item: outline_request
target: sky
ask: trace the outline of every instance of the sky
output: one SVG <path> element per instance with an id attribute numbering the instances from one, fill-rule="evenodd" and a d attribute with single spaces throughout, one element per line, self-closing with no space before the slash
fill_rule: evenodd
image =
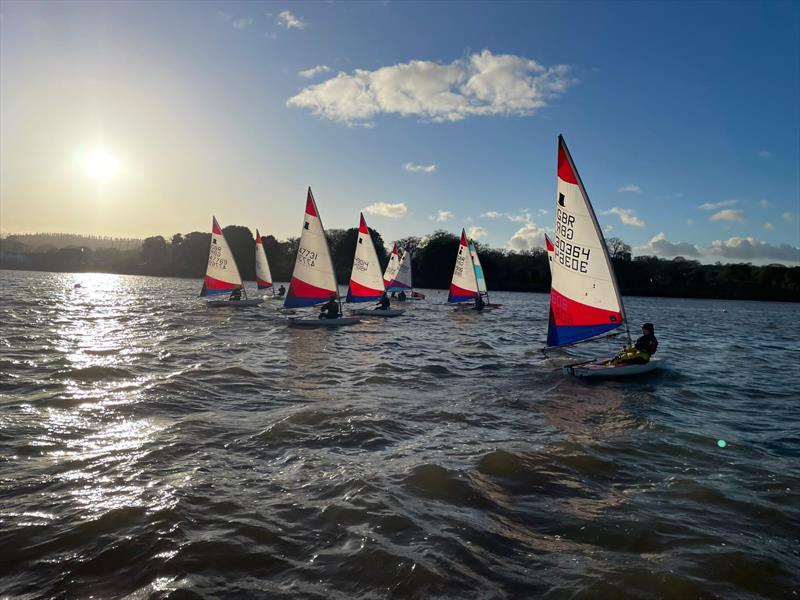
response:
<path id="1" fill-rule="evenodd" d="M 443 229 L 458 234 L 463 226 L 479 242 L 515 251 L 538 248 L 554 224 L 557 136 L 563 133 L 606 236 L 620 237 L 640 254 L 738 262 L 800 264 L 800 3 L 786 2 L 308 2 L 12 2 L 0 1 L 0 233 L 57 232 L 139 237 L 209 230 L 213 214 L 223 225 L 240 224 L 283 239 L 300 234 L 307 186 L 311 185 L 326 229 L 357 227 L 359 210 L 387 241 Z"/>

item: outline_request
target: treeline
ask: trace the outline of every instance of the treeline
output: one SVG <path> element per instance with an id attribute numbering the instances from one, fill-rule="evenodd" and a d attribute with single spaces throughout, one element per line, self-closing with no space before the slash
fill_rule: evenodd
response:
<path id="1" fill-rule="evenodd" d="M 607 241 L 623 295 L 786 301 L 800 301 L 800 268 L 780 265 L 723 264 L 703 265 L 696 261 L 677 258 L 670 260 L 647 256 L 632 257 L 630 246 L 614 237 Z M 202 278 L 205 272 L 210 242 L 210 233 L 194 232 L 185 235 L 176 234 L 168 240 L 161 236 L 147 238 L 133 250 L 113 246 L 94 249 L 84 246 L 35 251 L 20 245 L 19 240 L 0 240 L 0 268 L 78 272 L 107 272 L 125 274 Z M 489 290 L 548 292 L 550 288 L 550 275 L 547 253 L 542 249 L 518 253 L 493 248 L 477 243 Z M 414 282 L 416 287 L 445 289 L 449 286 L 459 241 L 457 236 L 445 231 L 436 231 L 431 236 L 406 238 L 398 241 L 399 245 L 412 251 Z M 228 226 L 223 231 L 245 280 L 255 280 L 255 244 L 252 232 L 244 226 Z M 300 239 L 278 240 L 272 236 L 262 238 L 275 281 L 289 281 Z M 357 237 L 357 228 L 327 232 L 338 282 L 348 283 Z M 383 239 L 377 231 L 370 229 L 383 269 L 389 261 Z"/>

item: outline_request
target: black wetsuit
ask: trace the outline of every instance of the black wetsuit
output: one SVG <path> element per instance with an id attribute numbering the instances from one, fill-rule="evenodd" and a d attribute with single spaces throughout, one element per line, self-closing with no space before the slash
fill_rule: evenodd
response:
<path id="1" fill-rule="evenodd" d="M 389 298 L 385 295 L 384 294 L 379 301 L 377 306 L 377 310 L 388 310 L 390 306 L 390 302 Z"/>
<path id="2" fill-rule="evenodd" d="M 485 303 L 480 295 L 475 298 L 475 303 L 474 310 L 478 311 L 482 311 L 485 307 Z"/>
<path id="3" fill-rule="evenodd" d="M 634 348 L 641 351 L 646 353 L 651 356 L 657 351 L 658 342 L 654 334 L 648 333 L 638 338 L 634 346 Z"/>
<path id="4" fill-rule="evenodd" d="M 330 300 L 329 302 L 322 306 L 321 311 L 320 318 L 330 319 L 334 319 L 339 317 L 339 306 L 337 300 Z"/>

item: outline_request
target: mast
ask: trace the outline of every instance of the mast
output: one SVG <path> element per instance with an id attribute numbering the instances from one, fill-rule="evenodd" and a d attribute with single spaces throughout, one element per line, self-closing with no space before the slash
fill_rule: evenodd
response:
<path id="1" fill-rule="evenodd" d="M 327 235 L 310 186 L 308 188 L 308 196 L 313 203 L 315 212 L 320 223 L 320 227 L 322 231 L 325 242 L 328 249 L 328 257 L 334 281 L 334 287 L 337 299 L 337 303 L 339 304 L 339 311 L 340 315 L 343 315 L 343 311 L 341 299 L 339 292 L 337 279 L 336 278 L 336 274 L 330 251 L 329 243 L 327 239 Z"/>
<path id="2" fill-rule="evenodd" d="M 588 211 L 600 240 L 602 244 L 603 255 L 609 271 L 613 287 L 618 299 L 626 334 L 628 345 L 632 344 L 629 326 L 622 298 L 614 269 L 610 259 L 607 246 L 604 235 L 597 219 L 594 209 L 584 185 L 563 137 L 560 133 L 558 137 L 559 144 L 564 146 L 565 151 L 565 155 L 575 176 L 578 185 L 586 201 Z"/>

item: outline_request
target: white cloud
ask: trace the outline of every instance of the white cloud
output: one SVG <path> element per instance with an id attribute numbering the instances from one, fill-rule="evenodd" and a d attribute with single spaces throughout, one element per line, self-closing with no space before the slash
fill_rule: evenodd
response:
<path id="1" fill-rule="evenodd" d="M 800 248 L 791 246 L 787 244 L 771 245 L 750 237 L 743 238 L 739 237 L 732 237 L 727 240 L 716 240 L 712 242 L 712 246 L 703 254 L 710 256 L 719 256 L 727 258 L 744 259 L 760 259 L 795 262 L 800 262 Z"/>
<path id="2" fill-rule="evenodd" d="M 278 38 L 277 34 L 268 32 L 263 33 L 263 37 L 268 39 L 275 40 Z"/>
<path id="3" fill-rule="evenodd" d="M 443 222 L 451 219 L 455 216 L 453 212 L 442 210 L 438 210 L 436 215 L 433 215 L 429 217 L 430 220 L 434 220 L 438 222 Z"/>
<path id="4" fill-rule="evenodd" d="M 794 216 L 792 213 L 788 212 L 784 212 L 782 215 L 783 220 L 784 220 L 788 222 L 793 222 L 794 220 Z"/>
<path id="5" fill-rule="evenodd" d="M 603 232 L 606 233 L 608 233 L 612 231 L 613 229 L 613 225 L 609 224 L 603 228 Z"/>
<path id="6" fill-rule="evenodd" d="M 435 164 L 426 165 L 416 164 L 409 162 L 404 164 L 404 169 L 409 172 L 413 172 L 434 173 L 437 169 Z"/>
<path id="7" fill-rule="evenodd" d="M 758 153 L 758 156 L 762 158 L 770 158 L 772 155 L 770 151 L 761 149 Z"/>
<path id="8" fill-rule="evenodd" d="M 764 225 L 764 229 L 770 231 L 774 230 L 774 227 L 772 223 L 770 222 L 766 222 Z"/>
<path id="9" fill-rule="evenodd" d="M 488 235 L 488 231 L 483 227 L 473 226 L 468 229 L 467 234 L 469 238 L 474 240 L 482 237 L 486 237 Z"/>
<path id="10" fill-rule="evenodd" d="M 673 195 L 677 198 L 682 198 L 684 197 L 684 193 L 678 192 L 680 193 L 676 193 Z"/>
<path id="11" fill-rule="evenodd" d="M 286 10 L 279 13 L 277 21 L 278 24 L 288 29 L 296 28 L 297 29 L 303 29 L 308 25 L 303 21 L 294 15 L 290 11 Z"/>
<path id="12" fill-rule="evenodd" d="M 549 214 L 549 211 L 546 209 L 538 209 L 539 214 L 541 215 L 545 215 Z"/>
<path id="13" fill-rule="evenodd" d="M 769 201 L 765 199 L 761 199 L 759 202 L 759 205 L 760 207 L 765 209 L 771 206 L 770 202 Z"/>
<path id="14" fill-rule="evenodd" d="M 691 226 L 691 225 L 695 224 L 694 223 L 693 219 L 687 219 L 687 225 Z"/>
<path id="15" fill-rule="evenodd" d="M 519 214 L 502 213 L 497 211 L 488 211 L 481 214 L 481 217 L 496 219 L 499 218 L 506 218 L 512 222 L 523 223 L 527 223 L 532 221 L 532 217 L 527 209 L 523 209 Z"/>
<path id="16" fill-rule="evenodd" d="M 717 209 L 737 204 L 738 200 L 726 200 L 728 201 L 723 201 L 715 203 L 703 203 L 697 207 L 703 210 L 717 210 Z"/>
<path id="17" fill-rule="evenodd" d="M 630 183 L 623 186 L 618 189 L 619 192 L 636 193 L 641 193 L 641 189 L 636 183 Z"/>
<path id="18" fill-rule="evenodd" d="M 341 72 L 325 82 L 307 87 L 287 101 L 287 105 L 311 110 L 317 116 L 346 123 L 368 120 L 379 114 L 393 113 L 403 116 L 413 116 L 437 122 L 458 121 L 468 117 L 489 115 L 528 116 L 545 106 L 550 99 L 560 96 L 574 81 L 568 77 L 569 68 L 565 65 L 546 67 L 531 59 L 513 55 L 495 55 L 487 49 L 447 64 L 419 60 L 383 67 L 373 71 L 357 69 L 350 74 Z"/>
<path id="19" fill-rule="evenodd" d="M 665 234 L 662 232 L 654 236 L 646 245 L 633 248 L 637 253 L 651 255 L 666 257 L 684 256 L 697 257 L 701 256 L 699 249 L 695 246 L 686 242 L 682 242 L 674 243 L 667 240 Z"/>
<path id="20" fill-rule="evenodd" d="M 740 210 L 735 210 L 728 209 L 717 212 L 710 217 L 710 220 L 715 221 L 740 221 L 744 219 L 744 211 Z"/>
<path id="21" fill-rule="evenodd" d="M 628 225 L 642 227 L 646 224 L 636 214 L 635 210 L 631 209 L 625 209 L 617 207 L 614 207 L 609 210 L 603 212 L 602 214 L 606 215 L 615 214 L 619 216 L 621 221 L 624 225 Z"/>
<path id="22" fill-rule="evenodd" d="M 531 250 L 535 248 L 542 248 L 545 244 L 545 229 L 541 228 L 533 222 L 529 222 L 516 232 L 508 242 L 508 248 L 513 251 L 520 251 Z"/>
<path id="23" fill-rule="evenodd" d="M 253 25 L 254 21 L 252 18 L 237 18 L 232 21 L 232 26 L 236 29 L 241 29 L 239 30 L 245 29 Z"/>
<path id="24" fill-rule="evenodd" d="M 488 211 L 481 214 L 481 217 L 492 218 L 494 219 L 503 217 L 503 213 L 502 213 L 495 211 Z"/>
<path id="25" fill-rule="evenodd" d="M 681 256 L 699 258 L 725 258 L 743 260 L 768 260 L 792 262 L 800 262 L 800 248 L 791 246 L 787 244 L 773 245 L 751 238 L 732 237 L 727 240 L 714 240 L 710 247 L 701 247 L 685 242 L 670 242 L 662 231 L 654 237 L 647 244 L 633 249 L 638 254 L 648 254 L 665 257 Z"/>
<path id="26" fill-rule="evenodd" d="M 369 214 L 378 215 L 390 218 L 400 218 L 406 215 L 408 211 L 406 204 L 401 202 L 401 203 L 390 204 L 385 202 L 376 202 L 364 208 L 363 211 Z"/>
<path id="27" fill-rule="evenodd" d="M 329 72 L 331 69 L 326 65 L 320 65 L 309 69 L 301 71 L 297 74 L 301 77 L 305 78 L 310 79 L 320 74 Z"/>

